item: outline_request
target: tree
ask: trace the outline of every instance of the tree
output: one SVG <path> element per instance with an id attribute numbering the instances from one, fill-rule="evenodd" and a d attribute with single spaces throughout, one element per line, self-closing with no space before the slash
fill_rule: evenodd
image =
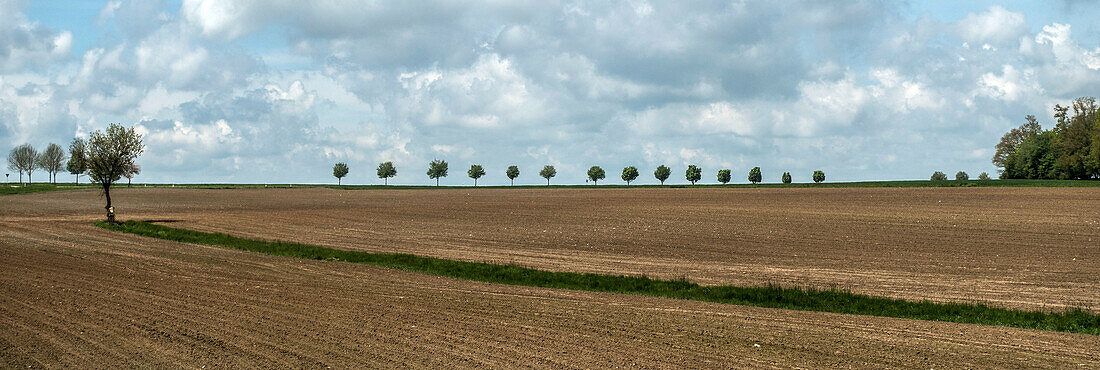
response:
<path id="1" fill-rule="evenodd" d="M 8 160 L 9 169 L 20 172 L 20 184 L 22 184 L 22 174 L 27 173 L 27 184 L 31 183 L 31 175 L 38 165 L 38 153 L 30 144 L 24 144 L 15 148 L 9 153 Z"/>
<path id="2" fill-rule="evenodd" d="M 983 181 L 990 180 L 990 176 L 989 175 L 987 172 L 981 172 L 978 177 L 978 179 Z"/>
<path id="3" fill-rule="evenodd" d="M 621 177 L 629 185 L 631 181 L 635 180 L 639 177 L 639 173 L 637 168 L 633 166 L 624 167 Z"/>
<path id="4" fill-rule="evenodd" d="M 546 165 L 539 173 L 539 175 L 547 180 L 547 185 L 550 186 L 550 179 L 556 176 L 557 173 L 555 167 L 551 165 Z"/>
<path id="5" fill-rule="evenodd" d="M 826 178 L 825 173 L 821 170 L 815 170 L 813 174 L 812 173 L 812 178 L 815 183 L 819 183 L 824 182 Z"/>
<path id="6" fill-rule="evenodd" d="M 592 166 L 587 173 L 589 179 L 596 185 L 598 185 L 598 180 L 601 180 L 605 178 L 605 171 L 601 167 L 597 166 Z"/>
<path id="7" fill-rule="evenodd" d="M 397 171 L 393 163 L 389 161 L 378 164 L 379 165 L 376 172 L 378 177 L 384 179 L 384 184 L 388 186 L 388 178 L 396 177 Z"/>
<path id="8" fill-rule="evenodd" d="M 116 223 L 110 195 L 110 187 L 115 181 L 119 180 L 128 165 L 135 162 L 136 158 L 143 153 L 144 147 L 140 135 L 135 132 L 133 128 L 126 128 L 118 124 L 110 124 L 105 131 L 96 131 L 91 134 L 87 142 L 87 162 L 89 170 L 89 177 L 102 187 L 106 200 L 107 219 L 109 223 Z"/>
<path id="9" fill-rule="evenodd" d="M 685 176 L 688 181 L 693 185 L 701 179 L 701 174 L 703 170 L 695 165 L 689 165 L 685 172 Z"/>
<path id="10" fill-rule="evenodd" d="M 470 178 L 474 179 L 474 186 L 477 187 L 477 180 L 481 177 L 483 177 L 486 173 L 481 165 L 473 164 L 467 173 Z"/>
<path id="11" fill-rule="evenodd" d="M 1058 154 L 1056 164 L 1058 176 L 1071 179 L 1089 179 L 1100 174 L 1100 163 L 1093 160 L 1090 155 L 1093 134 L 1097 113 L 1097 106 L 1095 98 L 1086 97 L 1077 99 L 1073 102 L 1074 116 L 1060 119 L 1055 129 L 1057 134 L 1052 143 L 1052 149 Z"/>
<path id="12" fill-rule="evenodd" d="M 729 169 L 723 169 L 718 171 L 717 175 L 717 179 L 719 183 L 725 184 L 729 183 L 731 180 L 731 170 Z"/>
<path id="13" fill-rule="evenodd" d="M 967 181 L 969 180 L 969 176 L 966 172 L 962 171 L 960 171 L 956 173 L 955 177 L 956 181 Z"/>
<path id="14" fill-rule="evenodd" d="M 756 184 L 762 181 L 762 174 L 760 168 L 761 167 L 755 167 L 750 170 L 748 177 L 748 179 L 751 183 Z"/>
<path id="15" fill-rule="evenodd" d="M 1027 122 L 1017 128 L 1012 129 L 1002 137 L 1000 142 L 995 147 L 995 153 L 992 160 L 993 165 L 1002 168 L 1006 167 L 1004 163 L 1008 156 L 1015 152 L 1018 145 L 1027 139 L 1041 133 L 1042 131 L 1041 127 L 1034 115 L 1028 115 L 1024 118 Z"/>
<path id="16" fill-rule="evenodd" d="M 1048 130 L 1027 139 L 1018 145 L 1015 152 L 1008 156 L 1004 162 L 1004 168 L 1001 174 L 1001 178 L 1008 179 L 1058 179 L 1057 165 L 1058 154 L 1054 149 L 1052 143 L 1057 135 L 1056 131 Z"/>
<path id="17" fill-rule="evenodd" d="M 64 164 L 67 159 L 64 149 L 60 146 L 54 143 L 50 143 L 45 150 L 38 156 L 36 166 L 46 171 L 49 175 L 49 181 L 52 183 L 56 183 L 56 174 L 62 170 Z"/>
<path id="18" fill-rule="evenodd" d="M 122 176 L 127 178 L 128 182 L 127 187 L 131 187 L 131 182 L 133 177 L 140 174 L 142 169 L 140 165 L 132 162 L 125 167 Z"/>
<path id="19" fill-rule="evenodd" d="M 333 176 L 338 179 L 338 185 L 342 184 L 342 178 L 348 174 L 349 170 L 347 164 L 343 162 L 339 162 L 334 165 L 333 170 Z"/>
<path id="20" fill-rule="evenodd" d="M 789 184 L 792 182 L 792 178 L 789 172 L 784 172 L 781 178 L 783 184 Z"/>
<path id="21" fill-rule="evenodd" d="M 663 165 L 659 165 L 654 172 L 655 178 L 659 180 L 661 185 L 671 176 L 671 171 L 669 167 Z"/>
<path id="22" fill-rule="evenodd" d="M 84 139 L 80 138 L 74 138 L 69 147 L 70 157 L 66 168 L 70 174 L 76 175 L 76 183 L 79 184 L 79 176 L 88 171 L 86 155 L 86 145 Z"/>
<path id="23" fill-rule="evenodd" d="M 448 175 L 448 163 L 443 160 L 434 160 L 430 162 L 429 167 L 427 174 L 430 179 L 436 179 L 436 186 L 439 186 L 439 179 Z"/>
<path id="24" fill-rule="evenodd" d="M 518 177 L 520 173 L 518 166 L 514 165 L 512 165 L 507 168 L 506 172 L 506 176 L 508 177 L 510 181 L 510 185 L 514 185 L 514 179 Z"/>
<path id="25" fill-rule="evenodd" d="M 935 171 L 932 175 L 930 179 L 932 181 L 946 181 L 947 179 L 947 175 L 940 171 Z"/>

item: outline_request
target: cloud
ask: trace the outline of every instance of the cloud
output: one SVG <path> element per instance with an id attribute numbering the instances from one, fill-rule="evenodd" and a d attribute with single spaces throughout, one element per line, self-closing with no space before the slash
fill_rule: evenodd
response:
<path id="1" fill-rule="evenodd" d="M 515 163 L 525 172 L 519 182 L 540 183 L 535 174 L 544 164 L 556 165 L 560 182 L 582 182 L 586 168 L 596 163 L 611 172 L 631 164 L 645 170 L 666 163 L 679 174 L 688 163 L 703 166 L 709 182 L 718 168 L 732 168 L 737 175 L 761 165 L 767 180 L 786 170 L 803 182 L 814 169 L 826 169 L 831 180 L 926 177 L 932 170 L 994 171 L 985 156 L 1002 133 L 1032 113 L 1049 120 L 1049 105 L 1092 94 L 1100 82 L 1100 49 L 1066 23 L 1030 24 L 1023 11 L 1000 5 L 947 20 L 908 14 L 904 4 L 872 1 L 818 2 L 557 2 L 515 3 L 186 0 L 175 10 L 167 2 L 118 0 L 104 3 L 94 22 L 106 34 L 72 57 L 74 40 L 97 37 L 47 28 L 24 15 L 15 2 L 0 4 L 0 144 L 62 142 L 111 122 L 138 123 L 148 142 L 143 178 L 152 181 L 326 182 L 334 161 L 350 162 L 350 183 L 376 182 L 370 171 L 379 161 L 394 161 L 399 169 L 398 183 L 428 183 L 423 169 L 432 158 L 448 159 L 456 169 L 480 163 L 490 170 L 485 182 L 504 182 L 503 169 Z"/>

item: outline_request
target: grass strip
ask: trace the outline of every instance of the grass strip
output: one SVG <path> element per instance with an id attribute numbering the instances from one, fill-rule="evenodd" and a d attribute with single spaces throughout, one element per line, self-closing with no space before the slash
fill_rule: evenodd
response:
<path id="1" fill-rule="evenodd" d="M 978 324 L 1100 335 L 1100 315 L 1079 308 L 1058 312 L 1012 310 L 979 304 L 919 302 L 857 294 L 838 289 L 793 288 L 776 286 L 752 287 L 726 286 L 702 286 L 686 280 L 661 280 L 644 277 L 546 271 L 511 265 L 459 261 L 404 254 L 390 254 L 343 250 L 297 243 L 262 241 L 240 238 L 225 234 L 194 231 L 144 222 L 129 221 L 113 225 L 100 221 L 95 225 L 106 229 L 179 242 L 210 245 L 287 257 L 360 263 L 453 278 L 493 283 L 538 287 L 631 294 L 773 308 Z"/>

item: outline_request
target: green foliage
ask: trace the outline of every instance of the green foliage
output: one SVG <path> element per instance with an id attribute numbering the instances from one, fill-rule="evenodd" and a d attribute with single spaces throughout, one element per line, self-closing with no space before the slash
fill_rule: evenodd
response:
<path id="1" fill-rule="evenodd" d="M 935 171 L 932 175 L 930 179 L 932 181 L 945 181 L 948 179 L 946 174 L 940 171 Z"/>
<path id="2" fill-rule="evenodd" d="M 762 181 L 762 175 L 760 167 L 755 167 L 750 170 L 750 171 L 748 175 L 748 179 L 751 183 L 756 184 Z"/>
<path id="3" fill-rule="evenodd" d="M 955 178 L 956 181 L 967 181 L 969 180 L 969 176 L 966 172 L 962 171 L 960 171 L 956 173 Z"/>
<path id="4" fill-rule="evenodd" d="M 781 178 L 782 183 L 785 184 L 790 184 L 792 181 L 792 177 L 789 172 L 784 172 Z"/>
<path id="5" fill-rule="evenodd" d="M 508 167 L 506 171 L 506 175 L 509 179 L 511 181 L 511 185 L 514 185 L 514 179 L 518 177 L 520 173 L 518 166 L 514 165 L 512 165 Z"/>
<path id="6" fill-rule="evenodd" d="M 624 167 L 621 177 L 629 185 L 631 181 L 635 180 L 639 177 L 639 173 L 637 168 L 633 166 Z"/>
<path id="7" fill-rule="evenodd" d="M 605 171 L 601 167 L 597 166 L 593 166 L 587 171 L 588 179 L 591 180 L 594 184 L 598 185 L 598 180 L 601 180 L 605 178 Z"/>
<path id="8" fill-rule="evenodd" d="M 1014 153 L 1010 154 L 1004 162 L 1004 169 L 1002 173 L 1002 178 L 1009 179 L 1058 179 L 1063 177 L 1058 175 L 1057 166 L 1058 153 L 1054 150 L 1052 143 L 1057 135 L 1055 131 L 1045 131 L 1023 141 L 1016 149 Z"/>
<path id="9" fill-rule="evenodd" d="M 333 176 L 337 178 L 339 184 L 343 177 L 344 177 L 349 173 L 349 169 L 346 163 L 341 162 L 334 164 L 333 171 Z"/>
<path id="10" fill-rule="evenodd" d="M 1001 179 L 1090 179 L 1100 177 L 1100 134 L 1100 108 L 1097 104 L 1095 98 L 1083 97 L 1074 100 L 1070 107 L 1055 105 L 1054 109 L 1057 122 L 1054 130 L 1042 131 L 1034 116 L 1027 116 L 1028 123 L 1007 133 L 997 145 L 993 161 L 998 167 L 1002 167 Z"/>
<path id="11" fill-rule="evenodd" d="M 688 181 L 693 185 L 701 179 L 702 169 L 694 165 L 689 165 L 685 172 L 685 176 Z"/>
<path id="12" fill-rule="evenodd" d="M 795 288 L 775 286 L 704 286 L 685 280 L 663 280 L 644 277 L 545 271 L 518 266 L 449 260 L 405 254 L 388 254 L 343 250 L 296 243 L 244 239 L 224 234 L 200 232 L 141 222 L 130 221 L 120 224 L 97 222 L 97 226 L 111 230 L 179 242 L 201 244 L 288 257 L 365 264 L 453 278 L 501 284 L 640 295 L 772 308 L 890 317 L 1002 326 L 1100 335 L 1100 315 L 1081 309 L 1053 312 L 1012 310 L 978 304 L 921 302 L 869 296 L 836 289 Z"/>
<path id="13" fill-rule="evenodd" d="M 434 160 L 430 162 L 429 167 L 427 174 L 430 179 L 436 179 L 436 186 L 440 185 L 439 184 L 439 179 L 448 175 L 448 168 L 449 166 L 447 162 L 443 160 Z"/>
<path id="14" fill-rule="evenodd" d="M 477 180 L 485 175 L 486 173 L 484 169 L 481 165 L 473 164 L 467 173 L 470 178 L 474 179 L 474 186 L 477 187 Z"/>
<path id="15" fill-rule="evenodd" d="M 388 186 L 388 179 L 397 176 L 397 171 L 395 166 L 392 162 L 388 161 L 386 162 L 380 163 L 376 170 L 376 174 L 379 178 L 384 179 L 384 184 Z"/>
<path id="16" fill-rule="evenodd" d="M 655 178 L 659 180 L 662 186 L 666 180 L 670 177 L 671 173 L 671 169 L 664 165 L 659 165 L 654 172 Z"/>
<path id="17" fill-rule="evenodd" d="M 821 170 L 815 170 L 813 174 L 812 173 L 812 178 L 815 183 L 820 183 L 825 181 L 826 177 L 825 178 L 825 173 Z"/>
<path id="18" fill-rule="evenodd" d="M 79 184 L 79 176 L 87 172 L 88 170 L 86 154 L 86 145 L 84 139 L 80 138 L 74 138 L 69 147 L 70 157 L 66 167 L 69 173 L 77 176 L 76 180 Z"/>
<path id="19" fill-rule="evenodd" d="M 718 182 L 722 184 L 726 184 L 730 182 L 732 178 L 731 175 L 731 170 L 729 169 L 721 169 L 723 170 L 719 170 L 717 174 L 717 178 Z"/>
<path id="20" fill-rule="evenodd" d="M 539 173 L 539 175 L 547 180 L 547 186 L 551 185 L 550 184 L 550 179 L 556 176 L 557 173 L 555 167 L 551 165 L 546 165 Z"/>
<path id="21" fill-rule="evenodd" d="M 978 177 L 978 179 L 983 181 L 988 180 L 990 180 L 990 177 L 988 173 L 986 172 L 981 172 Z"/>
<path id="22" fill-rule="evenodd" d="M 110 195 L 110 188 L 115 181 L 119 180 L 130 167 L 136 162 L 136 158 L 144 152 L 144 145 L 141 139 L 141 135 L 137 134 L 133 127 L 126 128 L 118 124 L 110 124 L 105 131 L 96 131 L 91 133 L 86 143 L 87 149 L 87 162 L 89 170 L 89 176 L 93 182 L 99 184 L 103 190 L 106 199 L 107 221 L 113 223 L 115 216 Z"/>

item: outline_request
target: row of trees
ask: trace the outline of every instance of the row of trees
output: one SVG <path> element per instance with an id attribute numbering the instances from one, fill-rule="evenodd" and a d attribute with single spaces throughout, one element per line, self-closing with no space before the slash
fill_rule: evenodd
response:
<path id="1" fill-rule="evenodd" d="M 438 187 L 440 178 L 448 177 L 449 165 L 445 160 L 432 160 L 429 165 L 426 175 L 431 179 L 435 180 Z M 379 164 L 376 173 L 378 177 L 385 180 L 385 184 L 388 185 L 388 179 L 396 176 L 397 170 L 393 162 L 384 162 Z M 606 178 L 606 171 L 599 166 L 592 166 L 587 172 L 587 180 L 597 184 Z M 685 172 L 685 179 L 694 184 L 702 179 L 702 169 L 695 165 L 689 165 Z M 628 185 L 640 176 L 639 170 L 634 166 L 623 167 L 621 177 Z M 342 180 L 349 172 L 348 165 L 342 161 L 333 165 L 333 176 L 338 179 L 338 184 L 342 184 Z M 477 186 L 477 180 L 487 174 L 482 165 L 473 164 L 467 172 L 468 177 L 474 180 L 474 186 Z M 671 169 L 664 165 L 659 165 L 654 172 L 654 176 L 662 185 L 671 175 Z M 547 180 L 547 185 L 550 185 L 550 180 L 558 174 L 553 165 L 546 165 L 538 174 Z M 749 171 L 748 180 L 754 184 L 762 182 L 762 173 L 760 167 L 754 167 Z M 514 180 L 520 175 L 520 169 L 515 165 L 511 165 L 506 169 L 505 174 L 514 186 Z M 723 169 L 718 171 L 717 178 L 720 183 L 726 184 L 731 181 L 731 169 Z M 818 170 L 812 174 L 812 179 L 816 184 L 825 181 L 824 171 Z M 784 172 L 780 180 L 787 185 L 793 181 L 789 172 Z"/>
<path id="2" fill-rule="evenodd" d="M 77 176 L 77 182 L 81 174 L 87 174 L 92 182 L 100 186 L 105 196 L 108 222 L 116 222 L 110 192 L 111 185 L 123 177 L 130 179 L 141 172 L 141 168 L 135 161 L 144 151 L 144 145 L 140 135 L 136 133 L 132 127 L 127 128 L 117 124 L 110 124 L 105 130 L 92 132 L 87 139 L 74 138 L 69 147 L 68 155 L 58 144 L 50 143 L 41 154 L 29 144 L 19 145 L 9 153 L 8 160 L 9 169 L 20 172 L 20 183 L 25 172 L 30 183 L 32 173 L 39 168 L 50 174 L 51 181 L 56 181 L 56 174 L 61 171 L 63 162 L 69 172 Z"/>
<path id="3" fill-rule="evenodd" d="M 935 171 L 932 175 L 930 179 L 932 181 L 947 181 L 948 179 L 947 175 L 940 171 Z M 956 172 L 955 179 L 957 181 L 967 181 L 970 179 L 967 173 L 963 171 Z M 981 172 L 978 177 L 979 180 L 991 180 L 987 172 Z"/>
<path id="4" fill-rule="evenodd" d="M 20 145 L 10 151 L 8 157 L 8 169 L 19 172 L 19 183 L 23 185 L 23 175 L 27 174 L 27 184 L 32 183 L 33 172 L 40 169 L 45 171 L 49 176 L 48 182 L 56 184 L 56 175 L 62 171 L 64 163 L 64 169 L 76 176 L 76 182 L 79 183 L 79 177 L 89 171 L 86 157 L 87 145 L 83 138 L 75 138 L 70 144 L 68 153 L 58 144 L 50 143 L 43 152 L 39 152 L 29 144 Z M 133 177 L 141 173 L 141 165 L 131 162 L 126 164 L 120 175 L 128 179 L 128 186 Z"/>
<path id="5" fill-rule="evenodd" d="M 995 147 L 996 151 L 992 159 L 993 164 L 1001 168 L 1001 178 L 1008 179 L 1091 179 L 1100 178 L 1100 115 L 1096 99 L 1092 97 L 1084 97 L 1074 100 L 1070 106 L 1054 105 L 1054 116 L 1057 122 L 1052 130 L 1043 130 L 1034 115 L 1025 116 L 1026 123 L 1007 132 Z"/>

